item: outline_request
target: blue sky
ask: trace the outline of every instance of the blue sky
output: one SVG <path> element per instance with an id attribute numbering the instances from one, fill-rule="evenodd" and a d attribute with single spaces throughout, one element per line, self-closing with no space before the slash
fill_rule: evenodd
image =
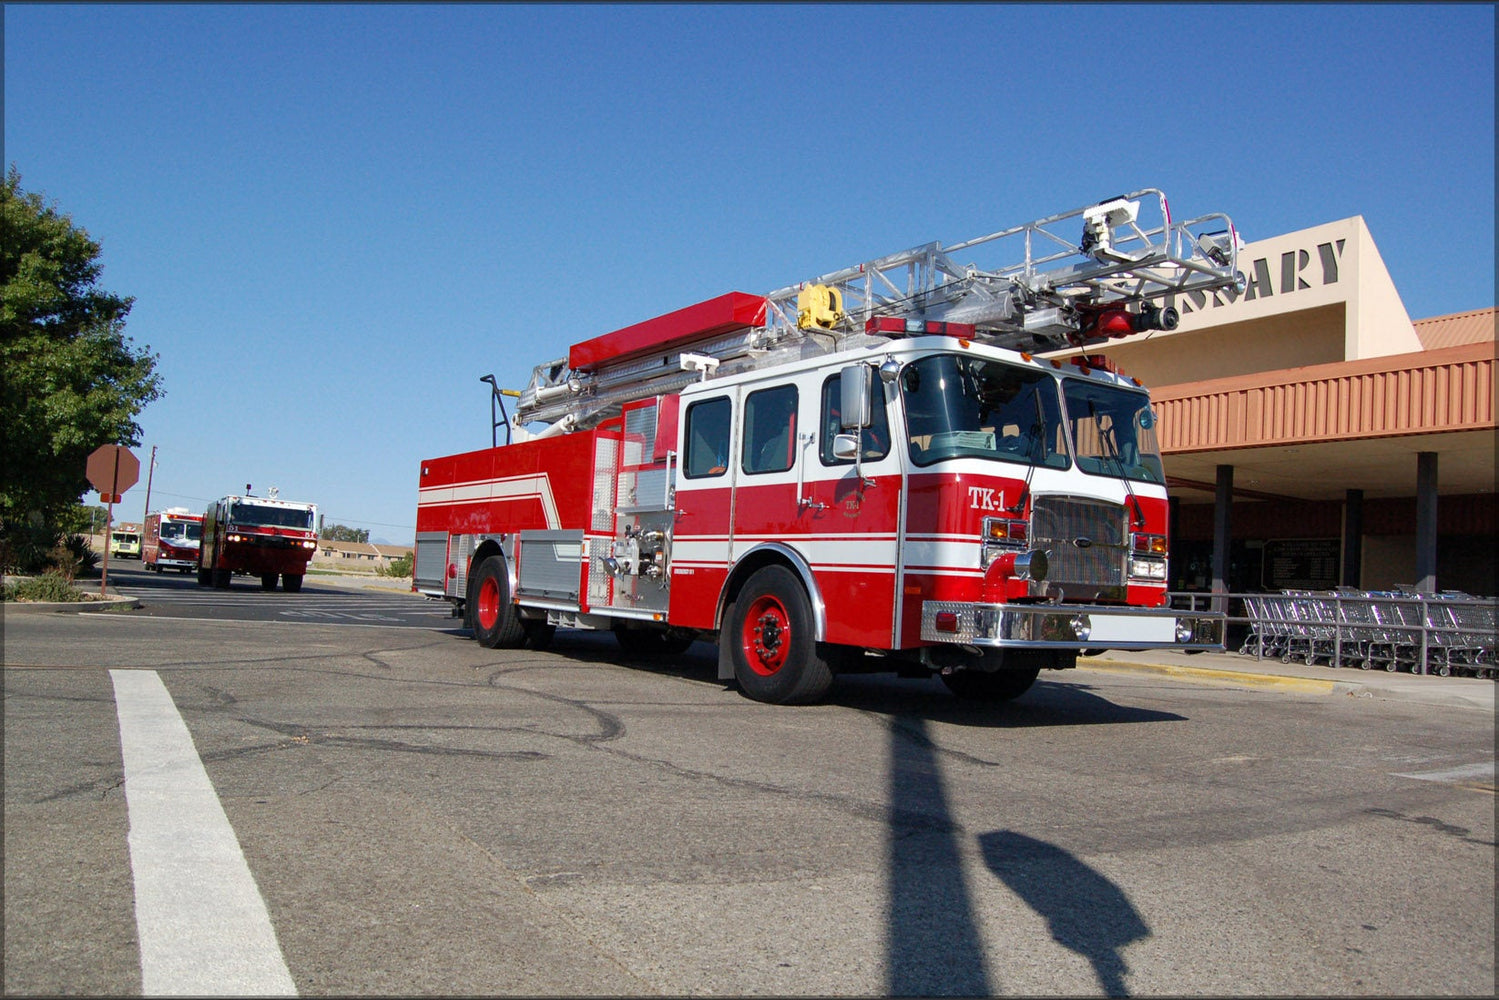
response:
<path id="1" fill-rule="evenodd" d="M 4 159 L 103 245 L 103 289 L 136 297 L 126 332 L 159 356 L 166 395 L 143 412 L 142 463 L 158 447 L 151 507 L 203 504 L 246 485 L 321 504 L 326 517 L 400 544 L 412 540 L 420 459 L 489 445 L 487 372 L 519 390 L 535 365 L 566 354 L 569 344 L 732 290 L 758 293 L 930 240 L 952 243 L 1145 186 L 1164 189 L 1179 217 L 1225 211 L 1249 241 L 1362 214 L 1413 319 L 1494 305 L 1495 8 L 1490 5 L 644 5 L 5 5 Z M 138 520 L 145 500 L 144 471 L 116 515 Z"/>

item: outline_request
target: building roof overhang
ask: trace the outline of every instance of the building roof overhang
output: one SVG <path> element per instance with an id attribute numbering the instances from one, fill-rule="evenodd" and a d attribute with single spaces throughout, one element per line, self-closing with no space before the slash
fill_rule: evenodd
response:
<path id="1" fill-rule="evenodd" d="M 1495 344 L 1491 341 L 1436 350 L 1324 364 L 1162 387 L 1153 392 L 1166 471 L 1184 502 L 1209 502 L 1218 465 L 1232 465 L 1240 494 L 1317 499 L 1341 499 L 1350 488 L 1371 496 L 1410 496 L 1415 490 L 1417 452 L 1432 452 L 1438 455 L 1439 494 L 1488 493 L 1495 487 L 1496 411 Z"/>

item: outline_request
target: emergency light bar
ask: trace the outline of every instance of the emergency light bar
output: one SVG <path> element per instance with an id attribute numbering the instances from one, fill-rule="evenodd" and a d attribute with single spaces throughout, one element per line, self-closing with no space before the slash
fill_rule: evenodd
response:
<path id="1" fill-rule="evenodd" d="M 866 324 L 865 331 L 870 334 L 899 334 L 914 335 L 929 334 L 944 335 L 963 338 L 972 338 L 977 330 L 974 324 L 907 319 L 895 316 L 877 316 L 869 319 Z"/>

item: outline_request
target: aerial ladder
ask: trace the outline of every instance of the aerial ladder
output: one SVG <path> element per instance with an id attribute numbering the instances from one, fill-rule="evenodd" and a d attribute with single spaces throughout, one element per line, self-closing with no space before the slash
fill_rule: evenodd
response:
<path id="1" fill-rule="evenodd" d="M 517 404 L 517 424 L 547 423 L 532 439 L 589 427 L 618 414 L 625 403 L 678 390 L 713 373 L 723 374 L 874 344 L 891 338 L 960 329 L 973 341 L 1033 354 L 1084 346 L 1141 332 L 1174 329 L 1179 317 L 1170 302 L 1183 293 L 1246 288 L 1237 260 L 1243 245 L 1229 217 L 1220 213 L 1174 222 L 1164 193 L 1145 189 L 944 247 L 935 241 L 756 296 L 736 291 L 572 346 L 569 355 L 536 367 Z M 957 254 L 972 255 L 973 262 L 957 264 Z"/>

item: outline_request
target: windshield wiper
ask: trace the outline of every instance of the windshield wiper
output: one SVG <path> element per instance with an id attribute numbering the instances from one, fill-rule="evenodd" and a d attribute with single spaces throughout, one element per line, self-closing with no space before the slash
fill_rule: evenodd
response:
<path id="1" fill-rule="evenodd" d="M 1133 490 L 1117 447 L 1113 440 L 1113 430 L 1112 421 L 1108 434 L 1105 433 L 1098 416 L 1093 399 L 1088 399 L 1089 414 L 1095 425 L 1105 457 L 1112 461 L 1134 511 L 1135 519 L 1131 526 L 1141 528 L 1145 527 L 1145 519 L 1141 505 Z"/>

